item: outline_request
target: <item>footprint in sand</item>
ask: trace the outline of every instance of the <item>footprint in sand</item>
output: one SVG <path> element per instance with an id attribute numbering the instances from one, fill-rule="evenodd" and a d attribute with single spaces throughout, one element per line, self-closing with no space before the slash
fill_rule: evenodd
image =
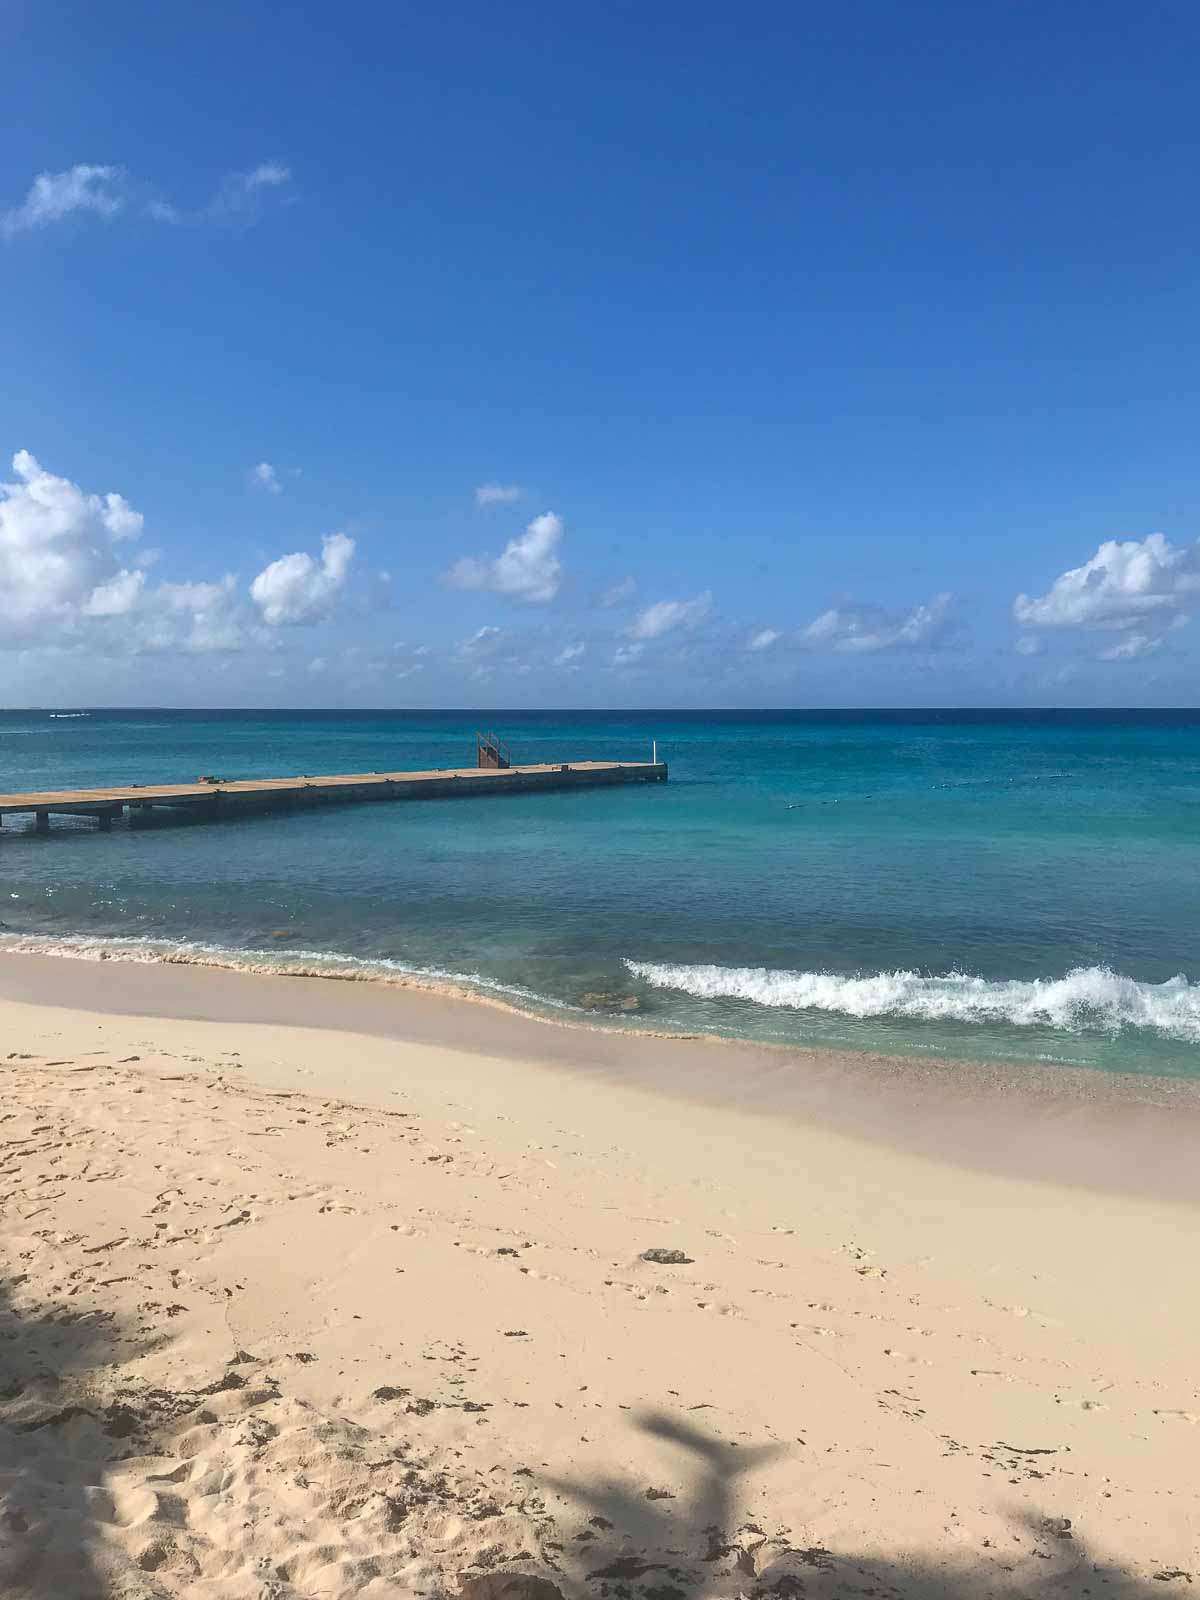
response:
<path id="1" fill-rule="evenodd" d="M 885 1347 L 883 1352 L 886 1356 L 905 1364 L 932 1367 L 934 1362 L 893 1347 Z"/>
<path id="2" fill-rule="evenodd" d="M 1062 1323 L 1058 1320 L 1021 1304 L 1007 1305 L 985 1299 L 985 1304 L 994 1309 L 1002 1311 L 1021 1319 L 1031 1319 L 1039 1325 L 1045 1327 L 1061 1327 Z"/>

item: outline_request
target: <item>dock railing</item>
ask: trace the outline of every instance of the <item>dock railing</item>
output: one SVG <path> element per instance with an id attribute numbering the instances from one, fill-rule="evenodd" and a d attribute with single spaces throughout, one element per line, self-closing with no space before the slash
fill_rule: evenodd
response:
<path id="1" fill-rule="evenodd" d="M 511 753 L 507 744 L 494 732 L 476 732 L 477 764 L 479 768 L 504 769 L 511 767 Z"/>

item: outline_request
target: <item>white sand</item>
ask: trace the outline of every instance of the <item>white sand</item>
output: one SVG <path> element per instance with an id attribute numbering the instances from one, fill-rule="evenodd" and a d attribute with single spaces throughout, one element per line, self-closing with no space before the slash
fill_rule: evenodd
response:
<path id="1" fill-rule="evenodd" d="M 545 1064 L 326 1029 L 110 1015 L 0 1000 L 0 1162 L 5 1280 L 0 1321 L 0 1593 L 9 1598 L 455 1596 L 463 1574 L 541 1572 L 567 1596 L 1166 1596 L 1200 1581 L 1197 1207 L 968 1170 L 796 1118 L 721 1109 Z M 646 1248 L 682 1250 L 682 1265 L 641 1261 Z"/>

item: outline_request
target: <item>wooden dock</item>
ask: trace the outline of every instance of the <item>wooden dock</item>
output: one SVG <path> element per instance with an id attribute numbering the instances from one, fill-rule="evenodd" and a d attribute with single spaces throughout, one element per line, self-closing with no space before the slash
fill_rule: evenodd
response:
<path id="1" fill-rule="evenodd" d="M 372 801 L 453 798 L 667 781 L 666 762 L 582 762 L 356 774 L 174 784 L 123 785 L 106 788 L 0 794 L 0 824 L 7 815 L 33 814 L 36 831 L 47 832 L 53 815 L 92 818 L 103 831 L 111 828 L 113 819 L 127 812 L 131 819 L 162 809 L 210 820 L 281 809 Z"/>

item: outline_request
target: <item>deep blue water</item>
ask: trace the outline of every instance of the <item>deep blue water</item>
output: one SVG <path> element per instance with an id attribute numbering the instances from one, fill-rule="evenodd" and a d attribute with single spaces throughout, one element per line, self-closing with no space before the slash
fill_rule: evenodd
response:
<path id="1" fill-rule="evenodd" d="M 1200 1069 L 1200 712 L 488 713 L 520 759 L 649 758 L 652 737 L 671 766 L 670 784 L 616 790 L 350 807 L 214 823 L 118 826 L 110 836 L 61 819 L 48 839 L 7 824 L 0 840 L 0 913 L 9 942 L 88 941 L 86 948 L 152 954 L 186 943 L 237 953 L 249 964 L 337 965 L 336 958 L 429 971 L 507 989 L 528 1006 L 578 1007 L 587 994 L 637 1001 L 627 1021 L 787 1041 L 1182 1073 Z M 99 712 L 68 721 L 42 712 L 0 713 L 0 791 L 106 783 L 470 765 L 477 717 L 469 713 L 205 713 Z"/>

